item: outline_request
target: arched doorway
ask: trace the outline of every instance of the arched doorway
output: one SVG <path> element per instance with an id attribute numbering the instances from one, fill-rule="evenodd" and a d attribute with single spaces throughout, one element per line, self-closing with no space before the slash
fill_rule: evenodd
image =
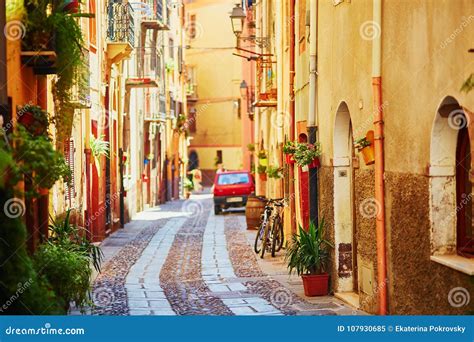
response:
<path id="1" fill-rule="evenodd" d="M 459 104 L 455 98 L 448 96 L 441 102 L 436 114 L 431 135 L 430 162 L 429 174 L 430 178 L 430 212 L 431 234 L 431 247 L 432 259 L 437 260 L 436 256 L 454 254 L 459 254 L 463 256 L 472 256 L 474 252 L 472 221 L 473 204 L 472 197 L 472 179 L 471 172 L 472 168 L 471 149 L 473 145 L 471 141 L 474 132 L 469 115 Z"/>
<path id="2" fill-rule="evenodd" d="M 357 259 L 357 246 L 354 203 L 354 194 L 353 151 L 353 140 L 351 119 L 349 110 L 346 103 L 342 102 L 337 110 L 334 129 L 334 142 L 333 140 L 334 156 L 333 162 L 334 170 L 334 196 L 335 258 L 337 275 L 335 279 L 335 288 L 336 292 L 358 292 Z"/>
<path id="3" fill-rule="evenodd" d="M 199 160 L 198 153 L 194 150 L 192 150 L 189 155 L 188 171 L 190 171 L 199 168 Z"/>

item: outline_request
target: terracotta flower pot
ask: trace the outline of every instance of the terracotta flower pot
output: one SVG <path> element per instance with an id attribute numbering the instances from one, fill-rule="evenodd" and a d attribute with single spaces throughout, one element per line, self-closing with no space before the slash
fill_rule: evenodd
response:
<path id="1" fill-rule="evenodd" d="M 188 199 L 190 198 L 191 194 L 191 192 L 185 192 L 185 198 Z"/>
<path id="2" fill-rule="evenodd" d="M 267 174 L 265 173 L 260 173 L 259 176 L 260 180 L 265 181 L 267 181 Z"/>
<path id="3" fill-rule="evenodd" d="M 291 165 L 295 164 L 295 160 L 293 154 L 287 154 L 285 155 L 286 161 L 286 163 L 290 165 Z"/>
<path id="4" fill-rule="evenodd" d="M 375 160 L 374 149 L 372 145 L 371 146 L 367 146 L 363 148 L 360 152 L 362 153 L 363 158 L 366 165 L 371 165 L 375 163 Z"/>
<path id="5" fill-rule="evenodd" d="M 326 273 L 318 275 L 303 275 L 302 277 L 304 289 L 305 296 L 323 296 L 328 294 L 328 289 L 329 275 Z"/>
<path id="6" fill-rule="evenodd" d="M 18 116 L 18 122 L 24 126 L 27 127 L 31 126 L 35 122 L 35 118 L 33 113 L 29 112 L 25 112 Z"/>
<path id="7" fill-rule="evenodd" d="M 45 188 L 40 188 L 39 187 L 38 192 L 41 196 L 45 196 L 49 195 L 49 189 Z"/>
<path id="8" fill-rule="evenodd" d="M 320 160 L 319 158 L 315 158 L 308 166 L 310 168 L 316 168 L 320 167 Z"/>
<path id="9" fill-rule="evenodd" d="M 64 0 L 64 11 L 68 13 L 78 13 L 80 4 L 79 5 L 79 0 Z"/>

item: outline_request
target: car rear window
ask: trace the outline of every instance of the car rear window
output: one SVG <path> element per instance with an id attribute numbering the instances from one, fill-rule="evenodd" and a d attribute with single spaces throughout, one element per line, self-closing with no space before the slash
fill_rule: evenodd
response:
<path id="1" fill-rule="evenodd" d="M 228 185 L 245 184 L 249 183 L 249 175 L 246 173 L 236 173 L 232 174 L 225 174 L 219 175 L 217 183 L 219 185 Z"/>

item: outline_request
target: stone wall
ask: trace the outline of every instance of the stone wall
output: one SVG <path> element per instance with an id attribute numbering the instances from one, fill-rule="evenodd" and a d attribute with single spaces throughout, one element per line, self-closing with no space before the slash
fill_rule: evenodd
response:
<path id="1" fill-rule="evenodd" d="M 465 288 L 473 297 L 474 293 L 474 278 L 450 268 L 430 260 L 430 231 L 429 208 L 429 180 L 427 176 L 402 173 L 386 172 L 386 190 L 387 212 L 387 233 L 389 264 L 389 309 L 391 314 L 464 314 L 474 311 L 474 301 L 472 297 L 469 305 L 456 308 L 449 304 L 448 297 L 450 290 L 456 287 Z"/>

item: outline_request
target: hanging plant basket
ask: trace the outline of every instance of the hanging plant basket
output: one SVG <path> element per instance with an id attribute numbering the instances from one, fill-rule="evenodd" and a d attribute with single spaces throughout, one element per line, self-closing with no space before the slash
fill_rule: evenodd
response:
<path id="1" fill-rule="evenodd" d="M 362 153 L 363 158 L 366 165 L 371 165 L 375 163 L 375 157 L 373 139 L 373 131 L 369 131 L 366 136 L 355 141 L 354 146 L 356 149 L 357 147 L 358 152 Z"/>
<path id="2" fill-rule="evenodd" d="M 321 147 L 319 143 L 312 144 L 304 143 L 296 143 L 296 149 L 295 153 L 293 157 L 297 165 L 300 167 L 308 166 L 310 168 L 315 168 L 320 166 L 319 158 L 321 155 Z"/>
<path id="3" fill-rule="evenodd" d="M 38 191 L 39 195 L 44 196 L 50 195 L 49 194 L 49 189 L 47 188 L 39 188 Z"/>
<path id="4" fill-rule="evenodd" d="M 319 157 L 315 158 L 308 166 L 311 170 L 311 168 L 319 168 L 320 166 L 320 161 Z"/>
<path id="5" fill-rule="evenodd" d="M 26 105 L 22 107 L 18 107 L 17 118 L 17 122 L 23 126 L 27 131 L 36 136 L 47 135 L 47 132 L 49 124 L 49 114 L 39 106 L 31 105 Z"/>
<path id="6" fill-rule="evenodd" d="M 78 13 L 80 5 L 79 0 L 65 0 L 63 1 L 64 5 L 63 11 L 69 13 Z"/>
<path id="7" fill-rule="evenodd" d="M 287 164 L 292 165 L 296 163 L 295 158 L 294 160 L 294 155 L 292 154 L 286 154 L 285 156 L 286 162 Z"/>
<path id="8" fill-rule="evenodd" d="M 260 173 L 259 175 L 259 179 L 262 181 L 267 181 L 267 174 L 265 173 Z"/>
<path id="9" fill-rule="evenodd" d="M 28 111 L 29 112 L 25 112 L 20 116 L 19 114 L 18 119 L 18 123 L 22 124 L 23 126 L 28 127 L 32 125 L 35 121 L 35 117 L 34 117 L 33 113 Z"/>
<path id="10" fill-rule="evenodd" d="M 363 158 L 366 165 L 371 165 L 375 163 L 375 158 L 374 149 L 372 145 L 362 149 L 360 152 L 362 153 Z"/>

